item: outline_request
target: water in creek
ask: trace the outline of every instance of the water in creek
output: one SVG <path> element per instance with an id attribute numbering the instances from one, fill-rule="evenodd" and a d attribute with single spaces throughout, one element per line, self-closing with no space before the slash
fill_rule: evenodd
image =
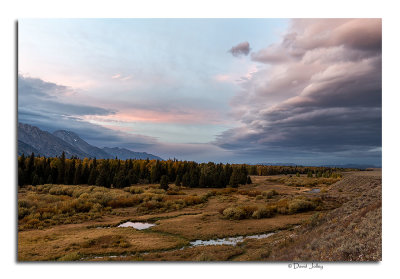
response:
<path id="1" fill-rule="evenodd" d="M 147 229 L 153 226 L 155 226 L 155 224 L 148 223 L 136 222 L 132 222 L 128 221 L 128 222 L 123 223 L 118 226 L 119 227 L 130 227 L 134 228 L 138 230 L 142 230 Z"/>

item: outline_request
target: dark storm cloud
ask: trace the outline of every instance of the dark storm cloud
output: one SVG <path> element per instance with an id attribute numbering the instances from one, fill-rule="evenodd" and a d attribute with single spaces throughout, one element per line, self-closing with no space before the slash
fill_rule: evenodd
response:
<path id="1" fill-rule="evenodd" d="M 267 68 L 258 71 L 244 84 L 243 89 L 232 102 L 235 115 L 244 126 L 227 131 L 219 136 L 216 142 L 219 146 L 231 150 L 244 150 L 270 156 L 272 150 L 284 156 L 291 154 L 303 154 L 310 152 L 323 159 L 337 155 L 345 161 L 351 161 L 355 155 L 367 158 L 380 164 L 380 152 L 371 152 L 381 146 L 381 103 L 382 99 L 381 56 L 381 21 L 377 19 L 318 19 L 314 20 L 295 20 L 280 44 L 273 45 L 254 53 L 252 59 L 258 62 L 268 64 Z"/>
<path id="2" fill-rule="evenodd" d="M 249 54 L 250 50 L 250 46 L 248 42 L 247 41 L 245 42 L 239 43 L 239 44 L 231 48 L 229 51 L 233 56 L 237 57 L 243 55 L 247 56 Z"/>
<path id="3" fill-rule="evenodd" d="M 60 99 L 64 94 L 74 93 L 72 89 L 62 85 L 58 85 L 54 83 L 46 82 L 40 79 L 27 77 L 19 75 L 18 78 L 18 105 L 20 109 L 32 108 L 33 111 L 38 111 L 58 114 L 63 115 L 107 115 L 116 113 L 111 110 L 97 107 L 62 102 Z"/>
<path id="4" fill-rule="evenodd" d="M 40 79 L 26 77 L 18 75 L 18 121 L 24 123 L 36 126 L 44 130 L 51 132 L 61 129 L 73 131 L 91 144 L 101 147 L 105 146 L 112 147 L 116 146 L 129 148 L 137 150 L 143 150 L 155 144 L 155 139 L 147 136 L 127 134 L 113 130 L 85 121 L 81 116 L 90 115 L 108 115 L 116 113 L 109 109 L 98 107 L 68 103 L 63 102 L 61 98 L 63 95 L 71 93 L 72 89 L 68 87 L 44 81 Z"/>

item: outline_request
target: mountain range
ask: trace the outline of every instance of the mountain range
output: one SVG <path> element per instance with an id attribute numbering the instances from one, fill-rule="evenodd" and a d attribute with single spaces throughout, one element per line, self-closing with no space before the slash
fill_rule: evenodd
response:
<path id="1" fill-rule="evenodd" d="M 274 166 L 306 166 L 304 167 L 311 166 L 327 167 L 331 168 L 358 169 L 377 168 L 381 168 L 381 165 L 365 164 L 350 163 L 348 164 L 320 164 L 312 165 L 304 164 L 284 163 L 267 163 L 263 162 L 265 163 L 259 163 L 253 164 L 249 163 L 249 165 L 255 165 Z"/>
<path id="2" fill-rule="evenodd" d="M 99 148 L 88 143 L 81 138 L 74 132 L 63 130 L 58 130 L 52 133 L 42 130 L 37 127 L 28 124 L 18 123 L 18 155 L 30 155 L 32 152 L 39 155 L 50 157 L 60 156 L 64 150 L 66 158 L 74 156 L 81 158 L 90 158 L 105 159 L 118 158 L 123 160 L 130 159 L 150 159 L 163 160 L 162 158 L 145 152 L 136 152 L 123 148 L 115 147 L 111 148 L 109 147 Z"/>

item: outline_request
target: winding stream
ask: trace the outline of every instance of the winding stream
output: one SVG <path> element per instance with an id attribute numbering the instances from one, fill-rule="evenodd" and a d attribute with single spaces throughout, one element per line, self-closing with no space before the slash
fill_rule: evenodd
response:
<path id="1" fill-rule="evenodd" d="M 239 243 L 242 242 L 247 239 L 261 239 L 266 238 L 276 233 L 267 233 L 269 234 L 265 234 L 255 235 L 245 236 L 231 237 L 218 239 L 204 240 L 198 240 L 190 242 L 190 246 L 189 247 L 201 246 L 222 245 L 228 245 L 235 246 Z"/>
<path id="2" fill-rule="evenodd" d="M 155 226 L 155 224 L 148 223 L 136 222 L 132 222 L 128 221 L 128 222 L 123 223 L 117 226 L 121 228 L 130 227 L 134 228 L 138 230 L 142 230 L 147 229 L 151 227 Z"/>
<path id="3" fill-rule="evenodd" d="M 188 249 L 199 246 L 223 245 L 235 246 L 240 243 L 247 239 L 262 239 L 267 238 L 275 234 L 276 232 L 271 233 L 255 235 L 242 236 L 222 238 L 218 239 L 204 240 L 197 240 L 190 242 L 188 246 L 185 246 L 179 249 L 172 249 L 168 251 Z M 94 259 L 103 259 L 120 257 L 124 258 L 131 255 L 114 255 L 100 256 L 84 257 L 79 260 L 86 260 L 91 258 Z M 122 227 L 131 227 L 135 223 L 127 222 L 120 225 L 125 225 Z M 151 225 L 150 227 L 156 224 L 142 223 L 138 223 L 143 227 L 144 224 Z M 143 252 L 142 255 L 148 254 L 150 252 Z M 127 223 L 132 223 L 128 225 Z M 142 228 L 140 229 L 146 229 Z"/>

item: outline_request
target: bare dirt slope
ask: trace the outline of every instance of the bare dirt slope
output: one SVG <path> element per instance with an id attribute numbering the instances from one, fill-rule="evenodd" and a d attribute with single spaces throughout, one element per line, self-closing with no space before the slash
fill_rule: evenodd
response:
<path id="1" fill-rule="evenodd" d="M 332 198 L 345 201 L 341 206 L 325 214 L 317 214 L 311 218 L 309 223 L 296 230 L 290 237 L 290 241 L 286 241 L 285 247 L 280 246 L 277 250 L 278 243 L 269 248 L 269 255 L 268 260 L 289 261 L 297 260 L 302 261 L 382 261 L 382 192 L 381 190 L 382 182 L 381 170 L 360 172 L 346 173 L 343 179 L 334 185 L 326 195 Z"/>

